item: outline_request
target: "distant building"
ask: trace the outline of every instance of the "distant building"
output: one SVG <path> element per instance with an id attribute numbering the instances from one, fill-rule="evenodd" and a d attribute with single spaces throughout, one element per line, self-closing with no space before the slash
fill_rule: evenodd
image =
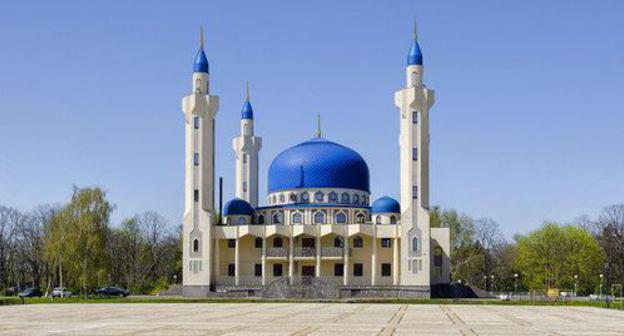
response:
<path id="1" fill-rule="evenodd" d="M 267 206 L 258 206 L 258 161 L 263 139 L 254 134 L 254 114 L 248 93 L 241 112 L 240 135 L 232 141 L 236 159 L 236 198 L 227 202 L 223 210 L 223 223 L 219 225 L 214 205 L 215 183 L 215 118 L 219 105 L 219 98 L 209 93 L 209 65 L 203 49 L 203 37 L 194 65 L 192 92 L 182 99 L 186 130 L 185 175 L 185 203 L 183 241 L 183 293 L 189 296 L 207 296 L 212 292 L 247 291 L 260 293 L 273 283 L 287 285 L 316 282 L 335 288 L 343 295 L 361 294 L 429 297 L 431 285 L 448 284 L 450 280 L 450 243 L 448 228 L 431 228 L 429 214 L 429 111 L 434 102 L 434 92 L 423 84 L 423 58 L 415 33 L 407 58 L 405 87 L 395 93 L 395 104 L 399 108 L 400 136 L 400 202 L 385 195 L 371 203 L 368 164 L 357 152 L 323 137 L 319 123 L 316 136 L 287 149 L 275 157 L 269 168 Z"/>

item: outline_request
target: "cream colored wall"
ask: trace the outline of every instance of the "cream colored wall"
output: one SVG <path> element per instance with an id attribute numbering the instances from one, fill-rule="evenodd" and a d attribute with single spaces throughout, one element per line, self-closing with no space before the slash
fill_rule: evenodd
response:
<path id="1" fill-rule="evenodd" d="M 240 266 L 239 271 L 239 276 L 254 276 L 254 268 L 256 263 L 261 264 L 262 248 L 255 248 L 255 236 L 247 235 L 239 239 L 240 244 L 239 251 Z"/>

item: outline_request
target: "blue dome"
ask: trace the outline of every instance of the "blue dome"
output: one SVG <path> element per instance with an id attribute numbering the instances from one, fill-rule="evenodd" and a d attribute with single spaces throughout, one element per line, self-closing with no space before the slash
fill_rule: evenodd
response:
<path id="1" fill-rule="evenodd" d="M 194 64 L 194 72 L 209 73 L 209 66 L 208 61 L 204 52 L 203 49 L 200 48 L 196 57 Z"/>
<path id="2" fill-rule="evenodd" d="M 398 201 L 392 198 L 387 196 L 383 196 L 375 201 L 372 205 L 372 214 L 385 213 L 400 213 L 400 205 Z"/>
<path id="3" fill-rule="evenodd" d="M 224 207 L 223 214 L 224 216 L 237 215 L 246 215 L 253 216 L 254 211 L 251 205 L 246 201 L 242 199 L 238 198 L 234 198 L 226 203 Z"/>
<path id="4" fill-rule="evenodd" d="M 407 65 L 423 65 L 423 56 L 418 43 L 415 39 L 412 44 L 408 53 L 407 61 Z"/>
<path id="5" fill-rule="evenodd" d="M 246 101 L 241 112 L 241 119 L 253 119 L 253 110 L 249 100 L 246 100 Z"/>
<path id="6" fill-rule="evenodd" d="M 348 188 L 369 192 L 369 172 L 367 164 L 361 156 L 353 150 L 341 145 L 319 137 L 307 141 L 287 149 L 279 154 L 273 161 L 269 169 L 269 192 L 287 189 L 306 188 Z"/>

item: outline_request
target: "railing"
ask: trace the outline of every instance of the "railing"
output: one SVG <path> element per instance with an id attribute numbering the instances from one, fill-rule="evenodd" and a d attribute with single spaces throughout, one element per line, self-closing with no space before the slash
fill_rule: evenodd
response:
<path id="1" fill-rule="evenodd" d="M 249 276 L 239 276 L 238 287 L 258 287 L 262 285 L 262 277 L 258 277 L 251 275 Z M 236 281 L 234 276 L 220 276 L 216 278 L 216 285 L 219 286 L 236 287 Z"/>
<path id="2" fill-rule="evenodd" d="M 288 250 L 285 248 L 267 248 L 266 251 L 266 256 L 269 257 L 287 257 L 288 255 Z"/>
<path id="3" fill-rule="evenodd" d="M 316 255 L 316 248 L 312 247 L 295 247 L 294 252 L 294 256 L 297 257 L 315 257 Z"/>
<path id="4" fill-rule="evenodd" d="M 322 247 L 321 250 L 321 256 L 324 257 L 342 257 L 344 253 L 344 249 L 339 247 Z"/>
<path id="5" fill-rule="evenodd" d="M 376 279 L 376 285 L 384 286 L 388 286 L 393 285 L 393 278 L 390 276 L 378 276 Z"/>
<path id="6" fill-rule="evenodd" d="M 371 286 L 372 280 L 370 277 L 358 276 L 351 276 L 348 281 L 349 285 L 358 286 Z"/>

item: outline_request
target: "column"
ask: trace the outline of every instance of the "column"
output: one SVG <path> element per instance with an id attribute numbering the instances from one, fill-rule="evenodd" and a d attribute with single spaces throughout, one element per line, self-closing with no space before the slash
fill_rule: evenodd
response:
<path id="1" fill-rule="evenodd" d="M 349 285 L 349 270 L 350 272 L 349 263 L 349 238 L 347 233 L 345 231 L 345 235 L 343 235 L 344 246 L 343 249 L 343 285 L 345 286 Z"/>
<path id="2" fill-rule="evenodd" d="M 321 235 L 320 237 L 321 232 L 320 228 L 320 224 L 318 224 L 317 227 L 316 244 L 316 276 L 318 279 L 321 275 Z"/>
<path id="3" fill-rule="evenodd" d="M 398 238 L 394 238 L 392 239 L 393 249 L 393 256 L 392 269 L 393 285 L 398 287 L 400 278 L 399 273 L 399 240 Z"/>
<path id="4" fill-rule="evenodd" d="M 262 270 L 262 285 L 265 286 L 266 284 L 266 278 L 267 272 L 266 268 L 267 264 L 266 261 L 267 243 L 266 236 L 266 232 L 265 232 L 262 238 L 262 254 L 261 258 Z"/>
<path id="5" fill-rule="evenodd" d="M 376 231 L 376 227 L 377 226 L 373 225 L 373 233 L 371 251 L 371 284 L 372 286 L 376 285 L 377 263 L 376 252 L 377 254 L 377 242 Z"/>
<path id="6" fill-rule="evenodd" d="M 294 274 L 294 238 L 292 235 L 292 229 L 291 227 L 291 232 L 289 246 L 289 281 L 291 285 L 294 283 L 294 278 L 293 280 Z"/>
<path id="7" fill-rule="evenodd" d="M 240 252 L 239 254 L 240 246 L 239 248 L 240 243 L 240 239 L 237 237 L 235 241 L 235 285 L 239 287 L 240 281 Z"/>
<path id="8" fill-rule="evenodd" d="M 215 248 L 214 255 L 215 261 L 214 274 L 217 281 L 220 275 L 220 247 L 219 240 L 218 238 L 214 240 L 214 250 Z"/>

